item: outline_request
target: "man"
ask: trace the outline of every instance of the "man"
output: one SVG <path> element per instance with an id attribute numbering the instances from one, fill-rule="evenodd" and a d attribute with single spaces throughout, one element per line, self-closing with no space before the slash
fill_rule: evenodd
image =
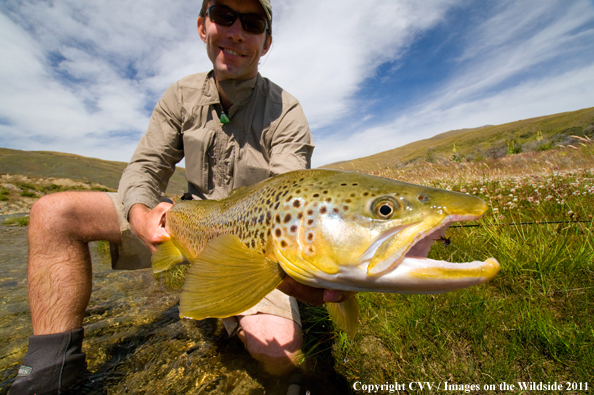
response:
<path id="1" fill-rule="evenodd" d="M 113 269 L 136 269 L 150 267 L 150 254 L 167 236 L 161 220 L 172 204 L 159 202 L 176 164 L 185 156 L 189 193 L 196 199 L 213 199 L 225 197 L 232 189 L 257 182 L 276 174 L 309 167 L 313 144 L 307 122 L 298 101 L 281 89 L 258 74 L 258 61 L 270 49 L 272 12 L 269 0 L 205 0 L 198 21 L 198 31 L 213 65 L 213 71 L 187 77 L 170 86 L 156 106 L 147 130 L 122 177 L 117 195 L 95 192 L 67 192 L 45 196 L 34 205 L 30 213 L 28 280 L 33 331 L 26 356 L 10 391 L 10 395 L 59 393 L 75 384 L 86 370 L 85 356 L 81 349 L 83 337 L 82 321 L 90 298 L 92 273 L 88 241 L 105 240 L 112 244 Z M 259 305 L 237 317 L 226 320 L 226 327 L 235 328 L 247 349 L 272 374 L 282 374 L 294 369 L 302 342 L 299 318 L 294 301 L 276 290 Z M 309 288 L 287 278 L 279 289 L 309 303 L 335 302 L 344 300 L 348 295 L 335 291 Z"/>

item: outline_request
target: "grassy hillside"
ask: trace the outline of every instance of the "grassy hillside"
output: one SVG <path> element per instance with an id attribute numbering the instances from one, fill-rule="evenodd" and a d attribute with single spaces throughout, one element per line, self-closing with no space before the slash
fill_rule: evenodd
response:
<path id="1" fill-rule="evenodd" d="M 42 177 L 67 178 L 87 182 L 91 181 L 113 189 L 117 189 L 121 174 L 126 166 L 124 162 L 109 161 L 63 153 L 44 151 L 25 151 L 0 148 L 0 174 L 22 175 L 32 177 Z M 185 177 L 185 169 L 178 168 L 170 181 L 167 194 L 176 194 L 187 190 L 187 183 Z"/>
<path id="2" fill-rule="evenodd" d="M 349 161 L 330 164 L 322 167 L 369 172 L 384 169 L 393 169 L 411 166 L 424 162 L 432 163 L 457 162 L 477 162 L 486 159 L 495 159 L 523 152 L 545 151 L 553 149 L 559 146 L 578 145 L 580 140 L 570 136 L 583 136 L 594 137 L 594 107 L 576 111 L 545 116 L 499 125 L 470 129 L 455 130 L 440 134 L 428 139 L 417 141 L 410 144 L 370 156 Z"/>

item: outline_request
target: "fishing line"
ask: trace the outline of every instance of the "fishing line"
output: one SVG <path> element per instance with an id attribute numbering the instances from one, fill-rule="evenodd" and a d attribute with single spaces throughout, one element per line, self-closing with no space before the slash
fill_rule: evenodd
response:
<path id="1" fill-rule="evenodd" d="M 592 222 L 592 220 L 577 220 L 573 221 L 542 221 L 530 222 L 514 223 L 492 224 L 480 224 L 458 225 L 454 225 L 448 228 L 465 228 L 470 227 L 493 226 L 515 226 L 534 225 L 557 224 L 564 224 L 585 223 Z"/>

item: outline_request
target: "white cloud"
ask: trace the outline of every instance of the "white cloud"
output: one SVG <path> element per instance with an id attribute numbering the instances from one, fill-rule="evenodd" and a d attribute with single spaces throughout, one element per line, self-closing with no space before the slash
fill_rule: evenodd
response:
<path id="1" fill-rule="evenodd" d="M 387 61 L 399 58 L 417 35 L 441 21 L 447 10 L 458 2 L 453 0 L 434 0 L 421 2 L 413 0 L 391 1 L 369 0 L 363 3 L 353 0 L 329 0 L 325 1 L 304 0 L 296 2 L 275 2 L 275 13 L 274 48 L 261 71 L 298 98 L 303 106 L 311 126 L 315 129 L 330 124 L 340 116 L 350 110 L 356 92 L 360 89 L 362 82 L 374 75 L 378 66 Z"/>

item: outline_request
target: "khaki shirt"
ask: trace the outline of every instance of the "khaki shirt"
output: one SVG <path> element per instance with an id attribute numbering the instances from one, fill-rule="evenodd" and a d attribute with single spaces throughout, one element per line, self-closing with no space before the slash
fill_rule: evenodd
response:
<path id="1" fill-rule="evenodd" d="M 136 150 L 120 181 L 118 192 L 124 204 L 124 213 L 126 218 L 132 205 L 140 203 L 152 208 L 158 204 L 177 163 L 185 156 L 186 176 L 190 193 L 201 199 L 217 199 L 227 196 L 233 189 L 252 184 L 287 171 L 309 168 L 314 145 L 306 118 L 298 101 L 281 88 L 260 75 L 248 81 L 221 81 L 220 85 L 233 104 L 227 113 L 231 121 L 225 125 L 220 122 L 222 108 L 212 71 L 188 76 L 170 86 L 155 107 L 147 131 L 140 141 Z"/>

